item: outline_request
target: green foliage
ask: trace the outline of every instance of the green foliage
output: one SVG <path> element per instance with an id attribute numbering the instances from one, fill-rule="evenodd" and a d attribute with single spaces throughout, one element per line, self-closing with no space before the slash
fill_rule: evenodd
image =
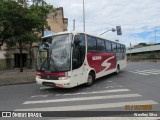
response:
<path id="1" fill-rule="evenodd" d="M 3 41 L 10 37 L 14 34 L 14 29 L 12 27 L 12 19 L 10 14 L 14 13 L 15 12 L 13 8 L 14 8 L 13 5 L 14 7 L 17 3 L 14 1 L 5 0 L 1 0 L 0 3 L 0 10 L 1 8 L 0 13 L 0 41 Z M 13 11 L 12 13 L 10 9 L 13 9 Z"/>
<path id="2" fill-rule="evenodd" d="M 11 48 L 18 48 L 20 52 L 21 55 L 22 53 L 22 51 L 26 45 L 30 45 L 30 49 L 31 47 L 33 42 L 38 41 L 39 37 L 38 37 L 37 33 L 41 31 L 42 27 L 46 26 L 47 28 L 47 22 L 45 17 L 50 10 L 53 9 L 53 6 L 46 4 L 48 3 L 39 4 L 43 1 L 41 0 L 31 0 L 35 2 L 32 5 L 28 3 L 30 1 L 26 0 L 0 0 L 0 46 L 3 45 L 3 41 L 7 43 L 7 45 Z M 22 58 L 20 57 L 21 61 L 20 65 L 22 68 Z M 2 45 L 1 43 L 2 40 Z"/>
<path id="3" fill-rule="evenodd" d="M 140 43 L 137 45 L 148 46 L 147 43 Z"/>
<path id="4" fill-rule="evenodd" d="M 29 0 L 18 0 L 18 2 L 17 2 L 14 0 L 1 0 L 0 3 L 0 9 L 1 7 L 0 14 L 0 40 L 5 42 L 9 39 L 12 39 L 13 37 L 18 38 L 20 38 L 16 36 L 20 36 L 28 34 L 32 34 L 36 32 L 40 32 L 42 28 L 42 26 L 48 26 L 45 17 L 47 13 L 49 13 L 50 10 L 53 9 L 53 6 L 47 4 L 47 3 L 43 5 L 37 4 L 39 2 L 39 3 L 43 0 L 33 0 L 35 4 L 33 4 L 29 6 L 27 2 Z M 24 41 L 25 43 L 25 38 Z M 32 40 L 31 38 L 30 40 Z"/>

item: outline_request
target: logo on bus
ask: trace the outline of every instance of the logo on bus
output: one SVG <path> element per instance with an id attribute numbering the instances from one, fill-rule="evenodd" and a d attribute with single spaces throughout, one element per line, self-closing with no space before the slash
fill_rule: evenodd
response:
<path id="1" fill-rule="evenodd" d="M 92 60 L 101 60 L 103 58 L 100 56 L 94 56 L 93 55 Z"/>

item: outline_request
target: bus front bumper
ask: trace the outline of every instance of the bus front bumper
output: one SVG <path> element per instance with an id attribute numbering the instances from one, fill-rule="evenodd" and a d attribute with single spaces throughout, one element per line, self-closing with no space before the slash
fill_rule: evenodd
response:
<path id="1" fill-rule="evenodd" d="M 73 87 L 70 82 L 70 79 L 60 80 L 46 80 L 38 78 L 36 78 L 36 80 L 37 84 L 41 85 L 54 87 L 63 88 L 69 88 Z"/>

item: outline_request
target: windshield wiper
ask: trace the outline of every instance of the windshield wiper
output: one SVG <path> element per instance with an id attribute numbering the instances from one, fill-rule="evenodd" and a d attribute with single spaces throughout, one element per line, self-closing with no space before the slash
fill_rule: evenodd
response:
<path id="1" fill-rule="evenodd" d="M 40 68 L 41 71 L 43 67 L 47 60 L 47 57 L 42 64 Z"/>

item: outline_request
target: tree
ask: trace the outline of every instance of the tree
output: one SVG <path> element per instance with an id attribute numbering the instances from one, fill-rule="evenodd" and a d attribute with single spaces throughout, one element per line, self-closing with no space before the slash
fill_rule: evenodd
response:
<path id="1" fill-rule="evenodd" d="M 0 46 L 2 46 L 5 40 L 6 40 L 11 37 L 14 33 L 14 28 L 13 30 L 12 25 L 11 20 L 12 20 L 10 15 L 11 13 L 11 11 L 9 10 L 13 5 L 14 7 L 16 3 L 12 1 L 9 1 L 11 2 L 5 0 L 1 0 L 0 3 L 0 9 L 1 7 L 0 14 L 0 39 L 1 43 L 0 41 Z"/>
<path id="2" fill-rule="evenodd" d="M 52 5 L 48 5 L 45 1 L 44 3 L 44 0 L 33 0 L 33 3 L 30 7 L 30 11 L 31 9 L 32 13 L 38 14 L 36 15 L 41 16 L 41 20 L 42 20 L 44 24 L 42 24 L 42 26 L 37 27 L 38 29 L 36 30 L 41 31 L 42 29 L 42 34 L 43 36 L 44 28 L 45 28 L 49 29 L 50 27 L 49 28 L 48 24 L 46 20 L 46 15 L 51 11 L 49 10 L 54 10 L 53 6 Z M 33 42 L 31 41 L 29 44 L 29 52 L 30 60 L 29 60 L 31 64 L 32 62 L 31 55 L 31 51 Z M 31 18 L 33 17 L 28 17 Z M 42 3 L 43 1 L 43 5 Z"/>
<path id="3" fill-rule="evenodd" d="M 25 5 L 27 4 L 25 0 L 18 0 L 18 2 L 17 2 L 13 0 L 2 0 L 0 3 L 1 10 L 0 13 L 0 40 L 1 40 L 7 43 L 7 45 L 11 46 L 12 47 L 16 47 L 20 52 L 20 72 L 23 72 L 22 57 L 22 52 L 26 45 L 27 45 L 31 46 L 29 47 L 31 50 L 32 44 L 32 43 L 38 40 L 38 35 L 34 33 L 37 33 L 41 31 L 42 26 L 47 26 L 47 23 L 45 19 L 42 19 L 42 15 L 43 15 L 50 11 L 48 10 L 52 7 L 49 5 L 46 6 L 32 5 L 28 7 L 24 6 L 25 3 Z"/>
<path id="4" fill-rule="evenodd" d="M 144 46 L 148 46 L 147 43 L 139 43 L 138 45 Z"/>

